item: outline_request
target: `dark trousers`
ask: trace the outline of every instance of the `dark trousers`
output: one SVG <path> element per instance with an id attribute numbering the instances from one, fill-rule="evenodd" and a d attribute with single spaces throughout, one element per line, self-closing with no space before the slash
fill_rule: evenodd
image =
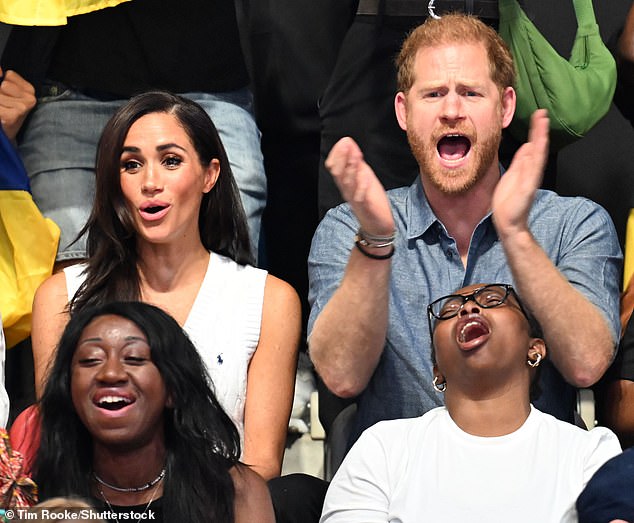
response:
<path id="1" fill-rule="evenodd" d="M 241 0 L 247 60 L 251 73 L 257 123 L 262 133 L 262 147 L 268 186 L 268 200 L 263 219 L 265 267 L 273 274 L 292 284 L 300 296 L 305 326 L 308 313 L 307 259 L 313 234 L 319 219 L 317 208 L 317 182 L 320 158 L 319 148 L 321 128 L 318 105 L 335 63 L 341 42 L 355 13 L 357 0 Z"/>
<path id="2" fill-rule="evenodd" d="M 269 480 L 268 484 L 272 499 L 277 523 L 318 523 L 328 485 L 326 481 L 306 474 L 296 473 L 283 476 Z"/>
<path id="3" fill-rule="evenodd" d="M 342 44 L 337 62 L 320 105 L 320 113 L 322 124 L 321 155 L 319 178 L 319 209 L 321 217 L 330 208 L 342 202 L 341 196 L 323 162 L 336 142 L 344 136 L 350 136 L 357 142 L 363 152 L 365 161 L 372 167 L 386 189 L 410 184 L 417 177 L 418 167 L 410 151 L 405 132 L 400 129 L 394 111 L 394 97 L 396 93 L 396 71 L 394 59 L 408 30 L 422 22 L 423 18 L 375 16 L 360 15 L 356 17 Z"/>

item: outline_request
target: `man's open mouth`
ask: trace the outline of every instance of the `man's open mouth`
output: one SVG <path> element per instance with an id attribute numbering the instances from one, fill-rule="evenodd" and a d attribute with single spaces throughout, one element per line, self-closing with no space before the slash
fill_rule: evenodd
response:
<path id="1" fill-rule="evenodd" d="M 444 160 L 453 161 L 459 160 L 465 157 L 471 149 L 471 143 L 470 139 L 463 135 L 459 134 L 450 134 L 443 137 L 438 141 L 437 148 L 439 154 Z"/>

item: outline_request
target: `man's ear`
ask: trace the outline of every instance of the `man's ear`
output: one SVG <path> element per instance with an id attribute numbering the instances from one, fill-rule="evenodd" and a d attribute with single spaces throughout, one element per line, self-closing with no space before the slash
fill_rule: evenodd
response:
<path id="1" fill-rule="evenodd" d="M 213 158 L 205 170 L 204 176 L 203 193 L 209 193 L 216 183 L 218 179 L 220 172 L 220 164 L 219 159 Z"/>
<path id="2" fill-rule="evenodd" d="M 540 354 L 542 360 L 546 358 L 547 352 L 546 345 L 544 340 L 540 338 L 532 338 L 529 342 L 529 348 L 527 354 L 529 360 L 533 361 L 537 358 L 537 354 Z"/>
<path id="3" fill-rule="evenodd" d="M 505 128 L 509 126 L 513 118 L 516 106 L 516 94 L 515 90 L 511 87 L 506 87 L 502 93 L 501 97 L 502 117 L 502 128 Z"/>
<path id="4" fill-rule="evenodd" d="M 396 94 L 394 103 L 395 111 L 398 123 L 402 130 L 407 131 L 407 101 L 405 93 L 400 91 Z"/>

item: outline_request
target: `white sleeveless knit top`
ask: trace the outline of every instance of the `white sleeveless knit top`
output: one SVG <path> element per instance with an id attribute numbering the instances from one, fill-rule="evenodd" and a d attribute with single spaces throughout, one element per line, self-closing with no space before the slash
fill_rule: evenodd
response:
<path id="1" fill-rule="evenodd" d="M 226 257 L 210 252 L 209 264 L 201 286 L 188 317 L 183 327 L 199 352 L 209 371 L 217 399 L 238 428 L 242 443 L 244 439 L 244 408 L 246 396 L 248 365 L 257 347 L 260 334 L 265 283 L 267 271 L 250 266 L 243 266 Z M 74 296 L 85 277 L 83 273 L 86 267 L 83 263 L 64 268 L 69 299 Z"/>

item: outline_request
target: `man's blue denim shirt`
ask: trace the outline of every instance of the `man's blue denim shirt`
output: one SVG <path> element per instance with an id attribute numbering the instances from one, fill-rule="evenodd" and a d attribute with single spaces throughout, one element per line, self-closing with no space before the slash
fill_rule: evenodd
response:
<path id="1" fill-rule="evenodd" d="M 397 230 L 390 288 L 388 331 L 384 351 L 369 384 L 359 397 L 356 424 L 350 444 L 368 427 L 380 420 L 418 416 L 443 403 L 443 397 L 432 388 L 431 342 L 425 308 L 431 301 L 467 285 L 478 283 L 513 283 L 512 275 L 489 213 L 478 225 L 471 238 L 467 268 L 463 266 L 455 243 L 431 209 L 424 194 L 421 181 L 418 177 L 411 186 L 388 191 Z M 596 203 L 582 197 L 562 197 L 550 191 L 539 190 L 529 215 L 529 226 L 534 236 L 551 260 L 571 283 L 604 313 L 613 333 L 615 345 L 619 334 L 619 306 L 622 254 L 614 226 L 608 213 Z M 309 336 L 317 317 L 338 286 L 343 276 L 359 224 L 347 203 L 328 211 L 315 233 L 309 258 L 310 301 L 311 311 L 308 326 Z M 576 393 L 547 359 L 537 384 L 540 391 L 532 400 L 536 407 L 561 419 L 573 421 Z"/>

